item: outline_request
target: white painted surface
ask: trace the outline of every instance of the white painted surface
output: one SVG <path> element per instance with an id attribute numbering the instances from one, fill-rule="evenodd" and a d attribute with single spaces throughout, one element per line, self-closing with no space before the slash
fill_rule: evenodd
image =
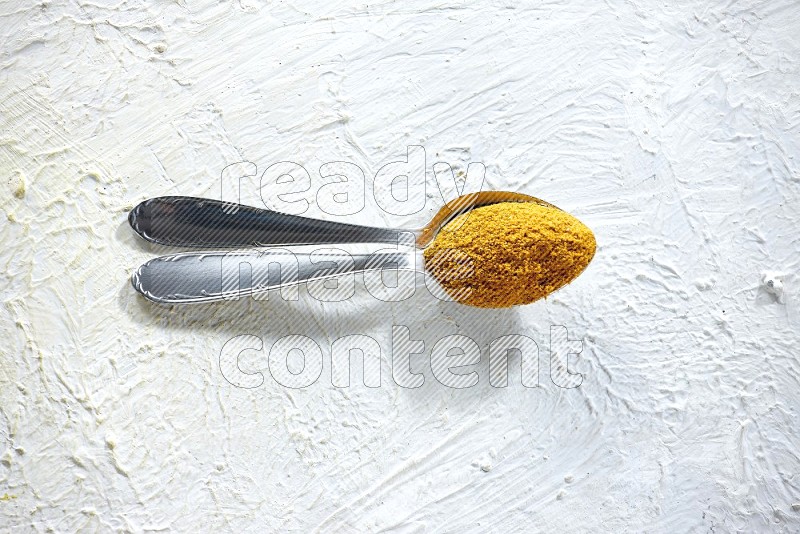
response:
<path id="1" fill-rule="evenodd" d="M 424 1 L 374 3 L 237 1 L 140 3 L 99 0 L 63 3 L 10 0 L 0 4 L 3 43 L 0 56 L 1 276 L 0 462 L 0 526 L 29 530 L 324 531 L 795 531 L 800 530 L 798 304 L 800 153 L 800 4 L 792 0 L 697 3 L 683 2 L 485 2 L 481 6 Z M 398 305 L 376 301 L 361 287 L 349 302 L 322 305 L 302 291 L 299 302 L 251 302 L 181 309 L 153 307 L 130 290 L 129 273 L 156 253 L 135 240 L 125 222 L 127 210 L 146 197 L 170 194 L 218 197 L 221 170 L 244 159 L 264 168 L 282 159 L 302 163 L 320 185 L 317 169 L 324 161 L 351 160 L 372 176 L 383 164 L 400 159 L 411 143 L 425 146 L 430 165 L 442 159 L 463 170 L 470 160 L 486 163 L 488 187 L 531 193 L 569 210 L 595 230 L 600 249 L 593 263 L 576 282 L 544 302 L 513 310 L 485 311 L 440 302 L 423 292 Z M 334 388 L 327 359 L 320 382 L 303 390 L 286 390 L 268 376 L 261 388 L 232 387 L 220 373 L 219 350 L 238 334 L 256 335 L 269 347 L 281 336 L 300 333 L 318 341 L 328 359 L 332 341 L 348 333 L 370 335 L 383 347 L 382 388 Z M 471 336 L 483 350 L 481 382 L 471 390 L 449 390 L 433 379 L 425 355 L 414 361 L 427 377 L 422 389 L 406 389 L 392 383 L 389 352 L 392 325 L 406 325 L 429 353 L 437 340 L 452 333 Z M 491 388 L 486 373 L 488 343 L 507 333 L 530 335 L 541 347 L 542 387 L 526 390 L 512 372 L 508 389 Z M 564 325 L 585 344 L 576 368 L 585 376 L 580 388 L 561 390 L 546 375 L 549 325 Z M 442 202 L 431 189 L 425 213 L 399 218 L 382 213 L 369 196 L 364 211 L 348 220 L 371 224 L 418 225 Z M 266 369 L 266 354 L 242 359 L 248 369 Z M 324 216 L 313 203 L 308 215 Z"/>

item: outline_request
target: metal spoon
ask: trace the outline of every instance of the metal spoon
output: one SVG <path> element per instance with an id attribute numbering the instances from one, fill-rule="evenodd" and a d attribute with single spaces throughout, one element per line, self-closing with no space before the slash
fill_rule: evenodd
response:
<path id="1" fill-rule="evenodd" d="M 379 228 L 315 219 L 214 200 L 179 196 L 154 198 L 144 201 L 130 212 L 129 223 L 136 233 L 146 240 L 160 245 L 213 248 L 251 248 L 247 250 L 178 253 L 153 259 L 141 266 L 132 277 L 133 287 L 151 301 L 162 303 L 195 303 L 234 299 L 240 296 L 261 294 L 271 289 L 353 273 L 387 269 L 424 271 L 420 252 L 431 242 L 442 227 L 459 215 L 478 207 L 507 202 L 532 202 L 547 207 L 558 208 L 538 198 L 514 192 L 487 191 L 463 195 L 443 206 L 426 226 L 417 230 Z M 388 243 L 399 247 L 370 254 L 351 254 L 338 250 L 296 253 L 284 248 L 252 248 L 300 245 L 350 244 L 355 243 Z M 240 271 L 243 264 L 249 265 L 251 275 L 242 277 Z M 280 277 L 270 276 L 270 269 L 277 265 L 280 269 Z"/>

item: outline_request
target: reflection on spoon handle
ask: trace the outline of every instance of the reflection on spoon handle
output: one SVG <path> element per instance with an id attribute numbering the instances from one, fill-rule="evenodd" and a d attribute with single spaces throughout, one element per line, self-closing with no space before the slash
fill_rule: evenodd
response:
<path id="1" fill-rule="evenodd" d="M 130 226 L 144 239 L 157 244 L 173 246 L 221 248 L 315 244 L 352 243 L 397 243 L 402 231 L 390 229 L 355 225 L 291 215 L 263 209 L 209 199 L 176 196 L 147 199 L 134 208 L 129 215 Z"/>
<path id="2" fill-rule="evenodd" d="M 320 281 L 348 274 L 384 269 L 415 270 L 417 261 L 416 252 L 380 251 L 373 254 L 351 254 L 334 249 L 309 253 L 294 253 L 286 249 L 272 248 L 208 253 L 192 252 L 175 254 L 154 259 L 142 265 L 132 277 L 132 283 L 135 289 L 151 301 L 169 304 L 198 303 L 226 300 L 237 300 L 239 296 L 262 295 L 271 289 L 293 286 L 303 282 Z M 328 291 L 326 299 L 343 300 L 351 295 L 344 294 L 338 299 L 328 293 L 338 290 L 336 283 L 331 287 L 317 291 Z M 346 293 L 348 287 L 338 284 L 339 288 Z"/>

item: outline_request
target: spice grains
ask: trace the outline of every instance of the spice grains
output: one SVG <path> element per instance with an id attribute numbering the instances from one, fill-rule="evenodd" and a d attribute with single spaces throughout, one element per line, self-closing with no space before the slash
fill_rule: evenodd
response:
<path id="1" fill-rule="evenodd" d="M 534 203 L 515 203 L 507 202 L 480 207 L 459 216 L 442 228 L 433 241 L 424 251 L 425 266 L 451 298 L 464 304 L 485 308 L 500 308 L 531 303 L 545 297 L 575 279 L 588 265 L 595 253 L 596 241 L 591 230 L 570 214 L 553 207 L 547 207 Z"/>

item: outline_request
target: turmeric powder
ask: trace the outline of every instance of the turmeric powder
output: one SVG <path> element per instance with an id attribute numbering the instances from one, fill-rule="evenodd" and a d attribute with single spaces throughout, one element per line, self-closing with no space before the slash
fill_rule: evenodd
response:
<path id="1" fill-rule="evenodd" d="M 456 218 L 442 228 L 433 241 L 424 251 L 425 267 L 453 299 L 464 304 L 485 308 L 499 308 L 531 303 L 545 297 L 575 279 L 588 265 L 595 253 L 596 242 L 592 231 L 571 215 L 558 209 L 531 203 L 504 202 L 477 208 Z"/>

